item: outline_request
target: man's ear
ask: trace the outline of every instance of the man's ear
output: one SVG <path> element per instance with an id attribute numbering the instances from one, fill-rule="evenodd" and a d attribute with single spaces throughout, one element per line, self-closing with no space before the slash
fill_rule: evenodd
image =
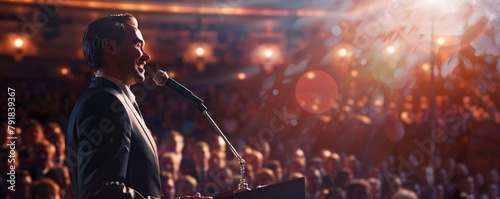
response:
<path id="1" fill-rule="evenodd" d="M 117 55 L 117 47 L 116 42 L 108 38 L 104 38 L 102 41 L 102 45 L 103 51 L 105 54 L 111 54 L 109 55 L 113 56 Z"/>

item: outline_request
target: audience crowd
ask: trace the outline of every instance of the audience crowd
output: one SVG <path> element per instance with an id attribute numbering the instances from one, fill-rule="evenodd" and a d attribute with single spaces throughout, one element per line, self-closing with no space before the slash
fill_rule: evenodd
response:
<path id="1" fill-rule="evenodd" d="M 251 189 L 261 185 L 269 185 L 304 177 L 306 182 L 306 199 L 425 199 L 466 198 L 499 199 L 500 180 L 498 172 L 500 156 L 497 137 L 500 120 L 498 105 L 487 95 L 464 95 L 457 98 L 439 94 L 435 99 L 435 123 L 431 124 L 430 98 L 423 96 L 405 95 L 402 99 L 390 100 L 367 96 L 341 95 L 330 111 L 307 120 L 298 118 L 301 123 L 297 124 L 285 118 L 281 126 L 280 118 L 273 120 L 264 104 L 250 94 L 254 91 L 211 86 L 195 91 L 205 102 L 215 119 L 247 163 L 245 177 Z M 239 165 L 225 143 L 190 103 L 174 94 L 138 86 L 133 91 L 143 94 L 137 96 L 143 116 L 154 134 L 159 149 L 163 196 L 167 199 L 199 192 L 203 195 L 215 195 L 236 189 L 239 181 Z M 17 114 L 15 128 L 15 163 L 9 163 L 11 151 L 7 144 L 11 141 L 7 123 L 2 124 L 0 132 L 0 198 L 73 198 L 68 171 L 71 167 L 66 163 L 64 133 L 68 116 L 75 101 L 84 88 L 65 93 L 45 88 L 39 84 L 33 92 L 26 83 L 16 83 Z M 15 192 L 7 190 L 10 165 L 15 165 Z M 268 134 L 262 134 L 265 127 L 283 130 Z M 482 162 L 473 163 L 470 159 L 477 156 L 484 157 Z M 281 107 L 273 107 L 279 111 L 283 111 Z M 487 145 L 493 147 L 483 149 Z"/>

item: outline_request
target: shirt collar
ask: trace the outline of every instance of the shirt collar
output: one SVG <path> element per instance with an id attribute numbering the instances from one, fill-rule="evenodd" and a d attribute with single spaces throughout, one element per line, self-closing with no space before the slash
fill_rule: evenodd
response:
<path id="1" fill-rule="evenodd" d="M 103 74 L 98 71 L 95 76 L 96 77 L 98 77 L 106 79 L 114 83 L 115 84 L 125 93 L 132 103 L 136 103 L 135 98 L 135 96 L 132 91 L 131 91 L 129 86 L 128 86 L 122 81 L 114 77 L 106 75 Z"/>

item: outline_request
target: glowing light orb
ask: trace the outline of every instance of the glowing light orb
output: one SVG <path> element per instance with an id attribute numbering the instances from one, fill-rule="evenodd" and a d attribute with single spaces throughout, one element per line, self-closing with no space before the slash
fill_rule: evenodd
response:
<path id="1" fill-rule="evenodd" d="M 347 54 L 347 50 L 345 48 L 341 48 L 338 52 L 338 53 L 341 57 L 345 57 Z"/>
<path id="2" fill-rule="evenodd" d="M 237 76 L 239 80 L 243 80 L 246 79 L 246 74 L 244 73 L 239 73 Z"/>
<path id="3" fill-rule="evenodd" d="M 199 46 L 196 50 L 196 54 L 199 56 L 203 56 L 204 54 L 204 49 L 200 47 Z"/>
<path id="4" fill-rule="evenodd" d="M 18 38 L 17 37 L 14 41 L 14 46 L 17 48 L 21 48 L 22 47 L 24 43 L 22 39 Z"/>

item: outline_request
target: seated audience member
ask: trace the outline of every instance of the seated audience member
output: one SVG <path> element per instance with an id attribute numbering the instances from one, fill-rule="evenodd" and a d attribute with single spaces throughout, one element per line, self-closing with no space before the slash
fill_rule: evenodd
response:
<path id="1" fill-rule="evenodd" d="M 467 199 L 472 198 L 476 198 L 475 193 L 474 180 L 472 176 L 465 176 L 458 180 L 458 186 L 454 193 L 452 197 L 454 199 L 466 198 Z"/>
<path id="2" fill-rule="evenodd" d="M 160 158 L 160 170 L 166 172 L 170 173 L 172 175 L 172 179 L 175 181 L 180 173 L 180 163 L 179 156 L 172 152 L 165 152 Z"/>
<path id="3" fill-rule="evenodd" d="M 276 182 L 282 182 L 283 174 L 282 168 L 281 167 L 281 163 L 277 160 L 268 160 L 266 164 L 265 163 L 264 168 L 268 168 L 272 170 L 275 176 Z"/>
<path id="4" fill-rule="evenodd" d="M 340 157 L 337 153 L 333 153 L 328 157 L 326 157 L 323 163 L 323 167 L 325 171 L 325 175 L 323 176 L 322 187 L 325 188 L 330 188 L 334 186 L 335 182 L 336 179 L 340 169 Z"/>
<path id="5" fill-rule="evenodd" d="M 43 178 L 47 178 L 58 184 L 58 189 L 62 192 L 58 194 L 64 196 L 70 184 L 69 173 L 66 167 L 55 166 L 52 160 L 55 153 L 55 147 L 47 141 L 44 140 L 37 143 L 35 143 L 33 148 L 35 157 L 34 159 L 34 163 L 29 169 L 30 175 L 33 180 L 38 180 Z"/>
<path id="6" fill-rule="evenodd" d="M 444 199 L 446 198 L 444 186 L 442 184 L 438 184 L 434 186 L 434 199 Z"/>
<path id="7" fill-rule="evenodd" d="M 60 194 L 60 190 L 59 186 L 55 182 L 50 179 L 41 179 L 36 181 L 32 184 L 32 185 L 30 193 L 30 198 L 33 199 L 59 199 L 61 198 Z"/>
<path id="8" fill-rule="evenodd" d="M 210 151 L 209 147 L 207 143 L 203 141 L 199 141 L 194 145 L 193 150 L 192 158 L 195 164 L 195 171 L 190 174 L 196 179 L 198 183 L 202 183 L 207 181 L 208 179 L 209 163 L 210 155 Z"/>
<path id="9" fill-rule="evenodd" d="M 48 134 L 46 135 L 47 139 L 51 144 L 55 146 L 55 152 L 53 160 L 55 166 L 63 166 L 66 164 L 65 161 L 65 141 L 64 134 L 62 133 L 51 133 L 53 134 Z"/>
<path id="10" fill-rule="evenodd" d="M 414 192 L 406 189 L 401 189 L 397 191 L 396 191 L 392 197 L 390 198 L 393 199 L 420 199 L 416 196 L 418 195 Z"/>
<path id="11" fill-rule="evenodd" d="M 47 138 L 53 135 L 54 134 L 64 134 L 62 130 L 60 125 L 58 123 L 54 122 L 50 122 L 45 125 L 44 134 L 46 138 Z"/>
<path id="12" fill-rule="evenodd" d="M 161 155 L 161 153 L 170 152 L 174 153 L 182 158 L 182 151 L 184 147 L 184 138 L 181 133 L 175 130 L 170 130 L 164 135 L 159 143 L 158 151 Z"/>
<path id="13" fill-rule="evenodd" d="M 322 176 L 326 173 L 325 172 L 323 166 L 323 160 L 319 157 L 314 157 L 310 159 L 307 164 L 307 168 L 310 169 L 312 168 L 315 169 L 319 170 Z"/>
<path id="14" fill-rule="evenodd" d="M 366 181 L 362 179 L 357 179 L 359 180 L 355 180 L 348 185 L 347 190 L 347 199 L 369 199 L 370 197 L 369 188 L 370 190 L 370 185 Z"/>
<path id="15" fill-rule="evenodd" d="M 305 154 L 303 150 L 299 148 L 299 149 L 294 150 L 292 154 L 291 155 L 290 159 L 296 159 L 300 161 L 304 166 L 306 163 L 306 159 Z"/>
<path id="16" fill-rule="evenodd" d="M 305 199 L 317 199 L 320 197 L 321 193 L 321 189 L 322 179 L 320 171 L 316 169 L 310 168 L 305 173 L 306 195 Z"/>
<path id="17" fill-rule="evenodd" d="M 230 168 L 223 168 L 219 169 L 209 171 L 211 177 L 213 180 L 218 189 L 215 193 L 221 193 L 229 191 L 236 189 L 237 188 L 232 185 L 234 185 L 234 181 L 233 174 Z"/>
<path id="18" fill-rule="evenodd" d="M 163 198 L 166 199 L 174 199 L 175 197 L 175 185 L 172 173 L 168 172 L 162 172 L 160 178 L 161 176 L 161 182 Z"/>
<path id="19" fill-rule="evenodd" d="M 290 181 L 296 179 L 303 178 L 304 176 L 304 174 L 299 172 L 293 172 L 295 173 L 288 174 L 285 179 L 285 181 Z"/>
<path id="20" fill-rule="evenodd" d="M 269 143 L 265 141 L 262 140 L 258 140 L 254 143 L 252 143 L 252 148 L 257 151 L 259 151 L 262 155 L 263 163 L 266 164 L 269 159 L 269 157 L 271 152 L 271 148 Z"/>
<path id="21" fill-rule="evenodd" d="M 216 154 L 220 156 L 223 156 L 223 158 L 226 158 L 226 144 L 222 137 L 214 133 L 210 133 L 205 135 L 204 140 L 209 146 L 211 154 L 211 155 L 215 155 Z"/>
<path id="22" fill-rule="evenodd" d="M 253 170 L 257 172 L 258 171 L 262 168 L 263 162 L 263 158 L 262 154 L 259 151 L 253 150 L 252 151 L 244 156 L 243 155 L 244 160 L 245 158 L 246 164 L 251 165 Z"/>
<path id="23" fill-rule="evenodd" d="M 500 199 L 500 195 L 498 190 L 498 186 L 494 184 L 485 184 L 487 185 L 483 186 L 483 190 L 481 192 L 481 196 L 482 198 L 495 199 Z"/>
<path id="24" fill-rule="evenodd" d="M 305 165 L 300 159 L 294 158 L 289 160 L 286 165 L 285 172 L 287 174 L 296 173 L 294 172 L 303 173 L 305 172 Z"/>
<path id="25" fill-rule="evenodd" d="M 336 187 L 326 190 L 328 192 L 324 198 L 325 199 L 346 199 L 346 194 L 344 190 L 340 188 Z"/>
<path id="26" fill-rule="evenodd" d="M 382 197 L 385 199 L 392 197 L 392 195 L 400 189 L 402 188 L 402 181 L 400 177 L 398 176 L 387 176 L 382 182 Z"/>
<path id="27" fill-rule="evenodd" d="M 381 190 L 382 188 L 380 180 L 379 180 L 375 178 L 370 178 L 369 177 L 368 182 L 370 185 L 370 193 L 371 199 L 381 199 Z"/>
<path id="28" fill-rule="evenodd" d="M 333 185 L 333 187 L 337 187 L 341 188 L 345 190 L 350 183 L 353 179 L 354 178 L 353 175 L 352 170 L 349 168 L 343 168 L 338 174 Z"/>
<path id="29" fill-rule="evenodd" d="M 10 198 L 17 199 L 17 198 L 21 199 L 25 198 L 29 198 L 29 196 L 30 188 L 32 184 L 32 180 L 30 175 L 28 171 L 21 170 L 17 170 L 15 176 L 16 183 L 15 186 L 15 191 L 10 191 L 9 190 Z"/>
<path id="30" fill-rule="evenodd" d="M 276 183 L 275 175 L 274 175 L 273 171 L 267 168 L 261 168 L 255 175 L 255 179 L 253 184 L 256 186 L 263 185 L 271 185 Z"/>
<path id="31" fill-rule="evenodd" d="M 43 131 L 43 127 L 38 121 L 34 120 L 29 120 L 25 125 L 23 128 L 24 130 L 22 134 L 21 133 L 21 138 L 23 142 L 23 145 L 19 146 L 19 155 L 20 167 L 26 169 L 31 165 L 32 165 L 35 157 L 33 148 L 35 144 L 45 139 Z"/>
<path id="32" fill-rule="evenodd" d="M 189 175 L 182 175 L 184 176 L 180 176 L 175 182 L 175 190 L 176 196 L 188 196 L 196 194 L 197 183 L 196 179 Z"/>
<path id="33" fill-rule="evenodd" d="M 221 153 L 212 153 L 209 160 L 209 170 L 215 170 L 219 169 L 224 168 L 228 165 L 227 164 L 225 157 L 226 156 Z"/>

